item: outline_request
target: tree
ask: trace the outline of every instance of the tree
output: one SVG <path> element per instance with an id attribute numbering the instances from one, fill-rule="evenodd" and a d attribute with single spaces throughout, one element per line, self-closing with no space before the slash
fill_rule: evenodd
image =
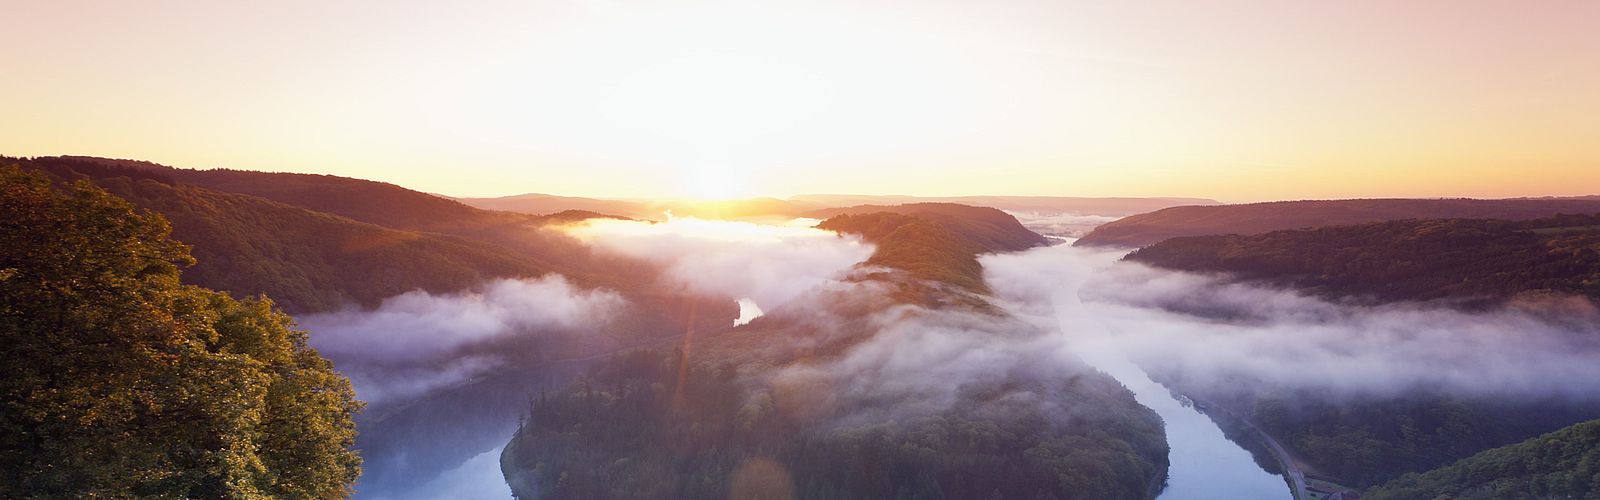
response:
<path id="1" fill-rule="evenodd" d="M 354 435 L 353 415 L 360 407 L 348 382 L 306 344 L 306 335 L 264 297 L 237 301 L 228 295 L 179 283 L 179 268 L 194 263 L 185 246 L 168 238 L 171 229 L 159 215 L 136 212 L 129 204 L 84 182 L 56 187 L 43 175 L 0 165 L 0 372 L 0 496 L 330 497 L 347 495 L 361 468 L 352 447 Z"/>

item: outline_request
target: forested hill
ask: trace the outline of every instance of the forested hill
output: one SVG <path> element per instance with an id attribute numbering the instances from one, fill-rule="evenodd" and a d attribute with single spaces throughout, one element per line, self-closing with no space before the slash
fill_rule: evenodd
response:
<path id="1" fill-rule="evenodd" d="M 496 277 L 530 277 L 558 271 L 582 283 L 604 284 L 625 290 L 630 276 L 647 276 L 640 264 L 592 254 L 585 246 L 550 231 L 540 231 L 536 218 L 471 209 L 458 203 L 380 183 L 294 174 L 238 175 L 229 185 L 243 190 L 241 178 L 257 179 L 264 185 L 299 180 L 299 189 L 262 187 L 253 189 L 307 205 L 297 206 L 260 197 L 200 187 L 179 180 L 194 172 L 141 162 L 84 158 L 3 158 L 1 162 L 45 172 L 60 180 L 84 179 L 172 221 L 174 237 L 191 246 L 199 262 L 184 274 L 193 283 L 243 296 L 267 293 L 287 311 L 298 313 L 332 310 L 347 304 L 373 305 L 387 297 L 415 289 L 437 292 L 457 291 Z M 403 227 L 391 227 L 307 208 L 316 206 Z M 428 211 L 437 211 L 441 220 L 454 221 L 456 225 L 441 225 L 425 221 Z M 321 192 L 341 201 L 319 205 L 310 193 Z M 315 187 L 325 181 L 336 187 Z"/>
<path id="2" fill-rule="evenodd" d="M 1380 500 L 1395 499 L 1444 498 L 1463 500 L 1518 498 L 1600 498 L 1600 419 L 1578 424 L 1519 443 L 1485 451 L 1450 465 L 1419 474 L 1409 474 L 1365 493 L 1362 497 Z"/>
<path id="3" fill-rule="evenodd" d="M 1047 240 L 1042 236 L 1027 229 L 1014 217 L 1000 210 L 992 208 L 951 203 L 911 203 L 899 205 L 867 205 L 819 210 L 807 215 L 817 218 L 827 219 L 842 215 L 857 215 L 879 213 L 890 213 L 922 219 L 939 224 L 956 235 L 979 246 L 983 252 L 995 252 L 1018 251 L 1047 244 Z M 870 240 L 875 234 L 867 234 Z"/>
<path id="4" fill-rule="evenodd" d="M 1258 234 L 1272 231 L 1409 219 L 1467 218 L 1482 219 L 1526 220 L 1567 213 L 1600 213 L 1600 200 L 1579 198 L 1489 200 L 1467 199 L 1376 199 L 1289 201 L 1232 205 L 1174 207 L 1124 218 L 1099 226 L 1074 244 L 1085 246 L 1094 245 L 1140 247 L 1150 245 L 1173 237 L 1229 234 Z"/>
<path id="5" fill-rule="evenodd" d="M 388 183 L 329 175 L 248 171 L 224 169 L 197 170 L 174 169 L 171 175 L 180 182 L 224 192 L 246 194 L 392 228 L 450 234 L 468 235 L 501 230 L 508 226 L 537 225 L 542 221 L 541 217 L 524 214 L 478 209 L 454 200 L 408 189 Z"/>
<path id="6" fill-rule="evenodd" d="M 876 245 L 876 250 L 865 264 L 904 271 L 917 280 L 901 289 L 907 301 L 930 305 L 950 300 L 934 288 L 921 285 L 932 283 L 954 286 L 966 291 L 982 295 L 990 292 L 982 277 L 982 268 L 977 259 L 979 254 L 1022 250 L 1045 244 L 1043 237 L 1025 228 L 1012 216 L 996 209 L 943 203 L 921 203 L 897 206 L 862 206 L 836 210 L 842 213 L 819 223 L 818 228 L 842 233 L 857 234 Z"/>
<path id="7" fill-rule="evenodd" d="M 1527 292 L 1547 292 L 1600 299 L 1600 214 L 1559 216 L 1523 221 L 1464 219 L 1411 220 L 1274 232 L 1248 236 L 1233 235 L 1174 238 L 1131 253 L 1127 259 L 1160 267 L 1193 272 L 1222 272 L 1241 279 L 1286 286 L 1321 296 L 1389 301 L 1416 301 L 1442 299 L 1502 301 Z"/>

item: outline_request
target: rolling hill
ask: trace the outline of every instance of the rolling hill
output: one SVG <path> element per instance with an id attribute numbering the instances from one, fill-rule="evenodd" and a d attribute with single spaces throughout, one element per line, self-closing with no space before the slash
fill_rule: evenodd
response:
<path id="1" fill-rule="evenodd" d="M 1539 292 L 1583 296 L 1600 301 L 1600 214 L 1559 216 L 1523 221 L 1467 219 L 1408 220 L 1274 232 L 1247 236 L 1234 235 L 1173 238 L 1135 251 L 1126 259 L 1159 267 L 1194 272 L 1225 273 L 1241 280 L 1267 283 L 1334 298 L 1351 298 L 1382 302 L 1439 300 L 1500 302 L 1523 294 Z"/>
<path id="2" fill-rule="evenodd" d="M 809 212 L 807 216 L 820 219 L 829 219 L 843 215 L 861 215 L 877 213 L 892 213 L 927 220 L 938 224 L 978 247 L 980 253 L 1018 251 L 1047 244 L 1048 240 L 1023 226 L 1015 217 L 995 208 L 948 203 L 911 203 L 891 206 L 879 205 L 865 205 L 826 209 Z M 855 231 L 870 237 L 879 236 L 882 230 L 874 231 Z"/>
<path id="3" fill-rule="evenodd" d="M 1388 499 L 1447 498 L 1460 500 L 1522 498 L 1594 498 L 1600 495 L 1600 420 L 1581 423 L 1519 443 L 1487 450 L 1449 465 L 1423 473 L 1408 474 L 1377 488 L 1364 492 L 1363 498 Z"/>
<path id="4" fill-rule="evenodd" d="M 1271 231 L 1325 226 L 1357 224 L 1390 220 L 1456 218 L 1524 220 L 1560 214 L 1585 214 L 1600 213 L 1600 201 L 1578 198 L 1488 200 L 1468 199 L 1377 199 L 1289 201 L 1232 205 L 1175 207 L 1131 216 L 1099 226 L 1074 244 L 1085 246 L 1115 246 L 1142 247 L 1175 237 L 1232 234 L 1257 234 Z"/>
<path id="5" fill-rule="evenodd" d="M 417 289 L 440 293 L 464 289 L 494 277 L 530 277 L 558 271 L 580 283 L 630 290 L 651 277 L 646 264 L 591 252 L 587 247 L 559 233 L 539 228 L 546 221 L 564 221 L 560 216 L 545 218 L 475 209 L 452 201 L 382 183 L 329 176 L 229 171 L 195 171 L 126 160 L 69 157 L 5 158 L 0 161 L 47 173 L 61 180 L 85 179 L 171 221 L 175 238 L 192 246 L 199 263 L 184 272 L 186 281 L 244 296 L 266 293 L 291 313 L 327 311 L 351 304 L 371 307 L 386 297 Z M 213 188 L 185 182 L 193 178 Z"/>

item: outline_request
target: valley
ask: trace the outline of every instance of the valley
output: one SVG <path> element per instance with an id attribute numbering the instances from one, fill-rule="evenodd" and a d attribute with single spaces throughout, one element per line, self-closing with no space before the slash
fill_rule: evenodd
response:
<path id="1" fill-rule="evenodd" d="M 1600 352 L 1593 330 L 1593 216 L 1567 215 L 1509 220 L 1405 220 L 1257 234 L 1171 238 L 1135 251 L 1074 243 L 1072 225 L 1101 216 L 1088 212 L 1014 212 L 937 200 L 821 208 L 807 198 L 802 219 L 773 219 L 782 211 L 729 220 L 666 214 L 655 222 L 569 211 L 544 216 L 488 211 L 390 185 L 334 177 L 189 170 L 90 157 L 13 160 L 60 183 L 80 178 L 172 221 L 174 237 L 190 239 L 199 262 L 183 275 L 238 295 L 281 296 L 314 347 L 351 381 L 365 408 L 354 420 L 362 470 L 355 498 L 519 497 L 716 496 L 726 487 L 761 497 L 900 496 L 1118 498 L 1308 498 L 1348 489 L 1384 492 L 1432 486 L 1452 461 L 1501 446 L 1526 454 L 1522 440 L 1600 416 L 1600 402 L 1583 393 L 1600 375 L 1581 360 Z M 1488 372 L 1406 368 L 1431 358 L 1480 360 Z M 1511 329 L 1524 335 L 1519 351 L 1481 350 Z M 1389 372 L 1382 380 L 1338 370 L 1346 363 Z M 460 266 L 436 269 L 430 251 Z"/>

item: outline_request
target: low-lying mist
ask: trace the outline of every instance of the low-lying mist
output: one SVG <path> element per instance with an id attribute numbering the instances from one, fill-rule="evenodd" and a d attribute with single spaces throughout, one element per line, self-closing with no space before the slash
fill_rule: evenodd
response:
<path id="1" fill-rule="evenodd" d="M 665 275 L 675 286 L 692 293 L 736 299 L 749 298 L 764 311 L 779 307 L 809 290 L 839 276 L 871 255 L 874 248 L 854 236 L 845 236 L 799 224 L 777 225 L 678 217 L 661 223 L 607 219 L 593 219 L 568 227 L 567 231 L 582 240 L 603 250 L 656 263 L 665 268 Z"/>
<path id="2" fill-rule="evenodd" d="M 1600 363 L 1600 323 L 1591 311 L 1560 312 L 1512 307 L 1474 313 L 1421 303 L 1372 307 L 1348 306 L 1284 291 L 1222 282 L 1215 278 L 1156 269 L 1120 260 L 1121 252 L 1059 246 L 1019 253 L 983 257 L 986 278 L 1008 310 L 1031 323 L 1061 332 L 1060 342 L 1092 361 L 1099 356 L 1123 356 L 1149 369 L 1182 375 L 1189 384 L 1223 385 L 1267 381 L 1277 385 L 1317 391 L 1334 396 L 1390 396 L 1415 389 L 1467 396 L 1600 399 Z"/>
<path id="3" fill-rule="evenodd" d="M 493 367 L 499 360 L 483 355 L 461 355 L 464 348 L 519 335 L 529 335 L 554 330 L 591 330 L 602 327 L 629 305 L 627 300 L 614 291 L 578 288 L 557 274 L 534 279 L 503 279 L 490 282 L 472 291 L 437 295 L 415 291 L 386 299 L 374 311 L 354 309 L 300 317 L 297 321 L 311 332 L 311 345 L 338 362 L 338 368 L 351 378 L 362 400 L 379 402 L 396 397 L 412 396 L 465 379 Z"/>
<path id="4" fill-rule="evenodd" d="M 362 400 L 374 403 L 418 395 L 468 379 L 505 362 L 503 354 L 483 346 L 541 335 L 591 336 L 608 328 L 609 322 L 638 308 L 622 291 L 580 288 L 554 273 L 537 279 L 500 279 L 460 293 L 434 294 L 416 291 L 392 297 L 373 310 L 351 309 L 296 318 L 310 332 L 312 345 L 336 361 L 339 369 L 352 379 Z M 741 324 L 845 273 L 848 269 L 870 256 L 873 247 L 855 238 L 800 225 L 774 225 L 675 217 L 664 223 L 595 219 L 566 227 L 570 233 L 602 250 L 652 263 L 663 269 L 660 290 L 632 292 L 667 292 L 740 301 Z"/>
<path id="5" fill-rule="evenodd" d="M 772 374 L 774 387 L 829 387 L 827 405 L 841 409 L 846 422 L 852 419 L 930 415 L 956 407 L 975 388 L 1001 388 L 1020 380 L 1068 377 L 1084 366 L 1123 367 L 1130 361 L 1147 371 L 1184 377 L 1185 385 L 1220 388 L 1268 385 L 1310 391 L 1332 397 L 1396 397 L 1414 391 L 1460 396 L 1600 401 L 1600 363 L 1600 324 L 1592 314 L 1513 308 L 1470 312 L 1422 303 L 1375 307 L 1344 305 L 1285 291 L 1228 283 L 1217 278 L 1157 269 L 1121 260 L 1123 252 L 1058 245 L 1018 253 L 989 255 L 981 258 L 998 310 L 929 309 L 903 304 L 869 316 L 870 337 L 824 363 L 799 363 Z M 1059 405 L 1021 384 L 998 398 L 1007 404 Z M 812 328 L 840 328 L 819 323 Z M 791 310 L 814 305 L 792 304 Z"/>

